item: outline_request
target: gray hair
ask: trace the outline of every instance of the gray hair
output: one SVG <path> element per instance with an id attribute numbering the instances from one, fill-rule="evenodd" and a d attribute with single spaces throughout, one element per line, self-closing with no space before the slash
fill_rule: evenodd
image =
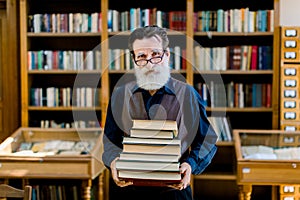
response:
<path id="1" fill-rule="evenodd" d="M 153 26 L 147 26 L 135 29 L 130 35 L 128 41 L 128 47 L 131 53 L 133 52 L 133 44 L 135 40 L 139 39 L 155 37 L 159 37 L 162 41 L 162 46 L 163 50 L 166 50 L 168 48 L 169 42 L 166 29 L 155 25 L 151 25 Z"/>

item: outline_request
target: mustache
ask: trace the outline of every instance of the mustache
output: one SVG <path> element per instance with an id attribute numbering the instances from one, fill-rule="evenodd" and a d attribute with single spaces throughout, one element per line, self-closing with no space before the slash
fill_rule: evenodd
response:
<path id="1" fill-rule="evenodd" d="M 152 81 L 145 83 L 141 83 L 140 86 L 141 87 L 145 86 L 150 84 L 159 86 L 164 85 L 158 82 L 153 82 L 155 81 L 151 82 Z"/>

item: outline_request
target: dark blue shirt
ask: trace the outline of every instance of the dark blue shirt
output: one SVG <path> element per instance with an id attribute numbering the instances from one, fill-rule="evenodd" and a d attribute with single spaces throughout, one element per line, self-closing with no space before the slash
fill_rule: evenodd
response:
<path id="1" fill-rule="evenodd" d="M 214 156 L 217 149 L 215 144 L 217 140 L 217 135 L 211 127 L 206 115 L 205 104 L 201 97 L 195 89 L 185 83 L 185 87 L 187 87 L 193 98 L 186 97 L 183 103 L 187 105 L 196 105 L 200 108 L 195 109 L 191 109 L 191 116 L 199 116 L 199 121 L 197 125 L 198 129 L 196 134 L 191 143 L 189 150 L 183 153 L 180 162 L 185 162 L 189 163 L 192 169 L 192 174 L 198 174 L 202 173 L 209 164 Z M 104 130 L 104 152 L 102 157 L 105 165 L 109 168 L 111 163 L 122 151 L 122 142 L 124 134 L 124 130 L 121 130 L 114 118 L 112 109 L 117 109 L 112 104 L 111 100 L 110 100 L 107 112 L 106 122 Z M 157 104 L 161 104 L 162 100 L 165 95 L 175 95 L 176 91 L 172 87 L 172 83 L 173 79 L 171 79 L 165 86 L 159 89 L 152 97 L 149 92 L 143 89 L 136 86 L 131 90 L 133 94 L 137 93 L 141 93 L 143 98 L 144 104 L 148 119 L 152 119 L 151 106 Z M 121 98 L 117 98 L 113 101 L 119 101 L 118 105 L 125 100 Z M 192 99 L 196 99 L 197 103 L 191 103 Z M 192 113 L 198 111 L 201 113 Z"/>

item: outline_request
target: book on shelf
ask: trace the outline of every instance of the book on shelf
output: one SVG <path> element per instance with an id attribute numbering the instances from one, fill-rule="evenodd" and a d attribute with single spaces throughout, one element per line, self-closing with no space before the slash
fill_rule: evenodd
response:
<path id="1" fill-rule="evenodd" d="M 209 116 L 208 118 L 213 128 L 216 132 L 218 136 L 218 140 L 221 141 L 232 141 L 232 129 L 230 123 L 229 117 L 221 116 Z"/>
<path id="2" fill-rule="evenodd" d="M 177 121 L 167 120 L 133 120 L 133 124 L 132 129 L 137 130 L 135 129 L 150 130 L 169 130 L 173 131 L 174 135 L 174 137 L 177 137 L 178 133 Z"/>

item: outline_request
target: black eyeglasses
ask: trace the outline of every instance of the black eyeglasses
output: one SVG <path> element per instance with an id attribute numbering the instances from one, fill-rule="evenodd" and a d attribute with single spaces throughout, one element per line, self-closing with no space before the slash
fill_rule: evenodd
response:
<path id="1" fill-rule="evenodd" d="M 138 66 L 143 67 L 147 65 L 148 63 L 149 62 L 153 64 L 157 64 L 161 62 L 164 56 L 165 50 L 164 50 L 161 56 L 156 56 L 149 59 L 144 59 L 136 60 L 134 59 L 135 64 Z"/>

